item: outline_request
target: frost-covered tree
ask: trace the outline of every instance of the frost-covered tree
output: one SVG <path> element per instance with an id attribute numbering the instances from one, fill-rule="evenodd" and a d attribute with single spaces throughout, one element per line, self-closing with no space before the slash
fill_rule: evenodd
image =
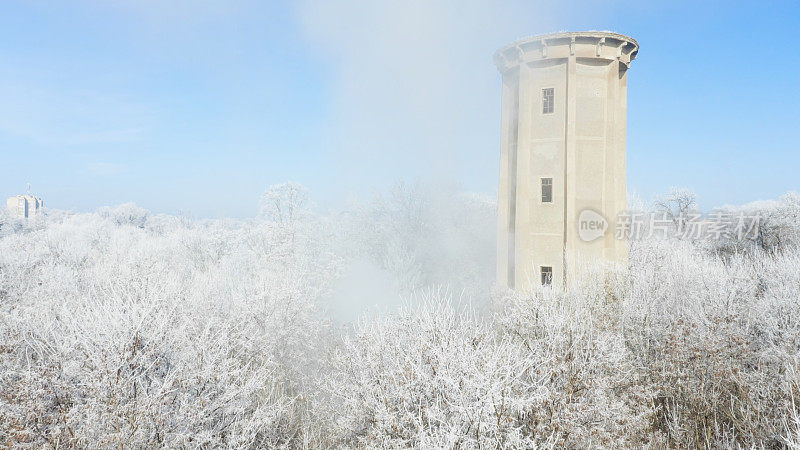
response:
<path id="1" fill-rule="evenodd" d="M 0 241 L 0 441 L 12 446 L 95 447 L 272 447 L 302 440 L 311 434 L 306 392 L 329 328 L 317 311 L 317 299 L 330 287 L 337 260 L 320 245 L 297 246 L 286 241 L 284 231 L 268 223 L 165 221 L 150 229 L 148 214 L 119 214 L 118 209 L 100 213 L 76 215 L 37 231 L 8 235 Z M 303 234 L 303 242 L 316 242 L 314 236 Z"/>
<path id="2" fill-rule="evenodd" d="M 697 195 L 692 191 L 685 188 L 672 187 L 669 193 L 657 199 L 654 203 L 656 212 L 662 214 L 673 223 L 676 230 L 680 231 L 684 230 L 686 223 L 696 211 L 697 205 Z"/>
<path id="3" fill-rule="evenodd" d="M 754 248 L 771 253 L 780 252 L 787 250 L 794 251 L 800 244 L 800 194 L 796 192 L 789 192 L 777 200 L 755 202 L 741 206 L 730 206 L 717 209 L 719 214 L 726 215 L 734 219 L 728 222 L 724 239 L 719 242 L 718 249 L 729 252 L 737 252 L 748 251 Z M 746 219 L 745 227 L 752 228 L 752 232 L 744 233 L 739 229 L 742 216 Z"/>
<path id="4" fill-rule="evenodd" d="M 338 444 L 347 446 L 393 448 L 456 448 L 501 447 L 531 448 L 537 444 L 534 436 L 526 432 L 528 411 L 536 397 L 536 365 L 524 349 L 512 342 L 512 338 L 498 335 L 490 324 L 479 319 L 468 309 L 460 312 L 436 293 L 424 299 L 421 306 L 404 308 L 397 315 L 360 323 L 353 336 L 346 337 L 341 347 L 335 351 L 332 362 L 334 375 L 325 380 L 324 387 L 330 394 L 330 414 L 336 417 L 335 430 Z"/>
<path id="5" fill-rule="evenodd" d="M 722 251 L 727 244 L 688 239 L 644 239 L 632 242 L 628 269 L 597 267 L 569 291 L 541 287 L 528 292 L 490 291 L 493 246 L 494 204 L 482 197 L 422 187 L 400 189 L 354 208 L 349 215 L 318 215 L 309 211 L 303 188 L 284 185 L 271 189 L 260 220 L 199 220 L 155 214 L 129 204 L 82 215 L 50 211 L 35 220 L 19 221 L 0 215 L 0 445 L 16 448 L 233 448 L 800 448 L 800 306 L 799 196 L 725 209 L 766 217 L 761 234 Z M 364 258 L 402 282 L 394 295 L 415 295 L 396 313 L 363 319 L 351 327 L 334 328 L 324 314 L 327 295 L 336 287 L 342 270 Z M 682 200 L 671 205 L 676 215 L 692 203 Z M 492 308 L 481 309 L 463 300 L 464 295 Z"/>
<path id="6" fill-rule="evenodd" d="M 301 217 L 307 210 L 309 200 L 308 196 L 308 192 L 301 184 L 290 182 L 270 186 L 262 196 L 261 201 L 261 216 L 271 221 L 284 224 L 293 222 Z"/>
<path id="7" fill-rule="evenodd" d="M 494 267 L 496 207 L 494 201 L 483 196 L 461 192 L 446 186 L 419 184 L 408 186 L 400 183 L 384 195 L 377 195 L 370 201 L 356 207 L 349 221 L 350 236 L 348 242 L 355 255 L 365 257 L 394 276 L 403 294 L 407 296 L 415 291 L 445 286 L 456 292 L 464 292 L 467 297 L 477 298 L 486 295 L 493 281 Z"/>

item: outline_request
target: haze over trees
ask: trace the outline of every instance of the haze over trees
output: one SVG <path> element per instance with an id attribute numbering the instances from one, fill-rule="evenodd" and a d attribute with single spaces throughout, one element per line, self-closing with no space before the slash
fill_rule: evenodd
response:
<path id="1" fill-rule="evenodd" d="M 83 215 L 53 211 L 27 222 L 0 215 L 0 444 L 18 448 L 196 447 L 587 448 L 591 447 L 658 448 L 800 447 L 800 301 L 800 196 L 792 192 L 775 201 L 725 208 L 719 211 L 757 213 L 763 218 L 758 234 L 742 239 L 651 238 L 631 241 L 629 269 L 599 267 L 568 293 L 546 287 L 522 294 L 493 288 L 495 201 L 458 191 L 422 186 L 399 187 L 352 208 L 347 214 L 315 214 L 302 185 L 274 185 L 264 196 L 260 215 L 254 220 L 196 220 L 152 213 L 130 204 Z M 340 283 L 354 265 L 369 265 L 382 275 L 380 296 L 406 298 L 406 305 L 388 314 L 362 317 L 346 327 L 331 319 L 329 299 L 351 294 Z M 676 226 L 694 206 L 691 193 L 677 191 L 654 207 L 673 214 Z M 359 283 L 376 284 L 366 276 Z"/>

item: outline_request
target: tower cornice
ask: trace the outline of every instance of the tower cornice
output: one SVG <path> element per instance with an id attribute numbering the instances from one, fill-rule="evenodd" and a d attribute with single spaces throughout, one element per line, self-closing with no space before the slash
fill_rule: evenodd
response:
<path id="1" fill-rule="evenodd" d="M 636 57 L 639 47 L 638 42 L 631 37 L 616 33 L 605 31 L 584 31 L 582 32 L 560 32 L 533 36 L 516 41 L 501 48 L 494 55 L 495 64 L 501 73 L 505 73 L 523 63 L 529 63 L 570 57 L 611 60 L 617 60 L 627 68 Z"/>

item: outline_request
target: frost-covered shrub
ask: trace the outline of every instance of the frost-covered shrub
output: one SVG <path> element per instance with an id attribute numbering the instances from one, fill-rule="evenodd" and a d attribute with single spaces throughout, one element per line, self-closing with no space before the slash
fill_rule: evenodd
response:
<path id="1" fill-rule="evenodd" d="M 628 446 L 633 448 L 649 443 L 650 397 L 626 349 L 619 320 L 620 310 L 612 280 L 588 292 L 566 294 L 550 289 L 539 290 L 528 296 L 507 293 L 498 295 L 493 316 L 477 316 L 469 306 L 459 311 L 446 296 L 434 294 L 416 307 L 406 307 L 396 315 L 360 322 L 352 337 L 347 337 L 332 359 L 331 374 L 324 385 L 332 400 L 330 414 L 336 417 L 337 445 L 415 448 L 503 448 Z"/>
<path id="2" fill-rule="evenodd" d="M 0 240 L 0 442 L 11 446 L 103 448 L 114 447 L 271 447 L 299 441 L 311 433 L 306 394 L 328 327 L 317 311 L 317 298 L 330 288 L 338 261 L 315 236 L 304 234 L 294 241 L 286 240 L 287 229 L 264 223 L 180 222 L 164 223 L 160 230 L 140 228 L 141 222 L 108 220 L 109 216 L 83 214 L 34 232 L 13 234 Z"/>
<path id="3" fill-rule="evenodd" d="M 97 213 L 100 217 L 108 219 L 119 225 L 131 225 L 140 228 L 144 228 L 145 224 L 150 216 L 150 212 L 143 208 L 139 207 L 133 203 L 127 203 L 112 207 L 103 207 L 98 209 Z"/>
<path id="4" fill-rule="evenodd" d="M 10 215 L 5 208 L 0 205 L 0 237 L 6 235 L 18 232 L 22 228 L 24 221 L 15 218 Z"/>
<path id="5" fill-rule="evenodd" d="M 718 209 L 715 213 L 735 217 L 743 216 L 754 218 L 755 230 L 751 233 L 742 234 L 741 238 L 734 228 L 738 225 L 736 221 L 732 221 L 727 228 L 722 240 L 715 245 L 717 250 L 724 253 L 738 253 L 750 251 L 755 249 L 773 253 L 789 250 L 796 250 L 800 245 L 800 193 L 794 192 L 789 192 L 776 201 L 762 201 L 750 203 L 739 207 L 726 207 Z"/>
<path id="6" fill-rule="evenodd" d="M 488 292 L 493 266 L 494 205 L 482 198 L 453 192 L 402 189 L 341 215 L 326 216 L 310 213 L 300 186 L 277 186 L 266 195 L 262 220 L 197 220 L 150 213 L 130 205 L 89 214 L 47 214 L 24 222 L 0 215 L 0 445 L 23 448 L 195 447 L 422 448 L 800 448 L 800 253 L 796 244 L 797 196 L 788 195 L 776 203 L 747 206 L 766 212 L 779 246 L 743 241 L 727 252 L 704 241 L 688 239 L 646 239 L 631 242 L 629 269 L 596 267 L 572 289 L 538 288 L 526 293 Z M 432 294 L 394 314 L 362 319 L 353 329 L 334 329 L 320 312 L 343 267 L 364 257 L 401 282 L 394 296 L 441 284 L 451 287 L 456 296 Z M 664 205 L 673 212 L 691 208 L 690 195 Z M 452 301 L 463 292 L 479 305 Z"/>
<path id="7" fill-rule="evenodd" d="M 490 317 L 460 314 L 446 302 L 432 301 L 393 316 L 364 321 L 336 352 L 325 389 L 334 401 L 330 402 L 337 445 L 397 447 L 477 447 L 640 448 L 777 448 L 795 442 L 800 354 L 800 253 L 778 255 L 755 252 L 724 259 L 687 240 L 651 240 L 632 247 L 630 271 L 596 271 L 567 293 L 546 287 L 526 294 L 500 293 Z M 497 408 L 497 391 L 509 412 L 501 421 L 491 421 Z"/>
<path id="8" fill-rule="evenodd" d="M 0 239 L 1 237 L 19 233 L 26 233 L 42 229 L 49 223 L 56 222 L 62 219 L 64 214 L 62 212 L 45 209 L 40 210 L 37 214 L 29 218 L 20 218 L 13 215 L 8 212 L 3 205 L 0 205 Z"/>
<path id="9" fill-rule="evenodd" d="M 651 412 L 647 406 L 650 393 L 640 381 L 640 375 L 626 346 L 620 321 L 621 310 L 620 298 L 625 278 L 612 272 L 607 280 L 601 273 L 594 272 L 584 286 L 566 293 L 550 288 L 536 289 L 528 296 L 508 294 L 498 299 L 495 317 L 500 332 L 511 337 L 534 362 L 537 385 L 536 395 L 527 407 L 527 431 L 542 445 L 545 437 L 561 448 L 622 447 L 637 448 L 649 443 L 652 438 L 646 431 Z"/>
<path id="10" fill-rule="evenodd" d="M 324 385 L 332 397 L 330 414 L 335 415 L 336 445 L 377 448 L 458 448 L 501 447 L 531 448 L 538 442 L 525 430 L 529 426 L 527 415 L 537 396 L 537 361 L 510 337 L 498 335 L 490 324 L 475 317 L 468 309 L 460 312 L 436 293 L 416 308 L 406 307 L 396 315 L 360 323 L 352 337 L 348 336 L 333 357 L 333 374 Z"/>
<path id="11" fill-rule="evenodd" d="M 664 433 L 671 446 L 726 448 L 733 445 L 767 447 L 779 446 L 785 423 L 794 411 L 791 386 L 795 383 L 800 345 L 800 253 L 772 256 L 763 253 L 743 255 L 724 260 L 686 242 L 654 241 L 631 252 L 631 292 L 625 297 L 622 319 L 625 330 L 625 342 L 641 373 L 644 388 L 653 393 L 653 429 Z"/>

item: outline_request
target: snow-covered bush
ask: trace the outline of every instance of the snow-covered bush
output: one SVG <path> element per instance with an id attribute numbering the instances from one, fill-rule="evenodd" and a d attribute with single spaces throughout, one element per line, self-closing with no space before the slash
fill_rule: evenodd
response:
<path id="1" fill-rule="evenodd" d="M 46 209 L 42 210 L 36 215 L 30 218 L 19 218 L 9 213 L 4 207 L 0 206 L 0 238 L 13 234 L 25 233 L 41 229 L 49 223 L 55 222 L 61 220 L 64 214 L 58 211 L 53 211 Z"/>
<path id="2" fill-rule="evenodd" d="M 187 226 L 179 221 L 161 231 L 145 230 L 140 221 L 116 220 L 119 214 L 84 214 L 35 232 L 5 236 L 0 245 L 0 443 L 16 446 L 128 447 L 271 446 L 288 444 L 310 433 L 305 392 L 328 328 L 315 302 L 329 287 L 338 260 L 321 245 L 298 245 L 285 238 L 286 229 L 267 223 L 198 222 Z M 304 234 L 302 241 L 311 242 L 316 237 Z"/>
<path id="3" fill-rule="evenodd" d="M 97 214 L 101 217 L 112 221 L 118 225 L 129 225 L 141 228 L 144 228 L 145 224 L 151 214 L 146 209 L 139 207 L 133 203 L 127 203 L 112 207 L 105 207 L 98 209 Z"/>
<path id="4" fill-rule="evenodd" d="M 711 255 L 687 242 L 654 241 L 645 246 L 638 246 L 631 256 L 630 291 L 624 302 L 625 341 L 642 374 L 646 388 L 654 392 L 654 428 L 665 433 L 672 445 L 680 447 L 726 447 L 735 443 L 746 447 L 777 446 L 781 439 L 782 425 L 793 413 L 792 395 L 800 354 L 800 254 L 794 253 L 776 256 L 764 253 L 741 255 L 726 259 Z"/>
<path id="5" fill-rule="evenodd" d="M 750 217 L 755 225 L 755 231 L 739 239 L 734 229 L 738 224 L 734 221 L 729 224 L 726 234 L 727 238 L 720 241 L 717 246 L 718 250 L 727 253 L 739 253 L 757 249 L 771 253 L 782 252 L 788 249 L 793 251 L 800 247 L 800 193 L 790 192 L 775 201 L 762 201 L 750 203 L 739 207 L 726 207 L 718 209 L 716 213 L 735 217 L 739 216 Z"/>
<path id="6" fill-rule="evenodd" d="M 605 274 L 599 270 L 587 275 L 584 285 L 567 293 L 549 288 L 537 288 L 529 295 L 507 294 L 497 299 L 495 317 L 500 332 L 513 337 L 515 342 L 536 362 L 537 395 L 527 408 L 528 431 L 541 444 L 545 436 L 560 448 L 624 447 L 633 448 L 640 447 L 651 440 L 646 431 L 651 413 L 648 407 L 649 392 L 640 381 L 640 375 L 627 348 L 620 319 L 624 307 L 620 301 L 624 293 L 625 274 L 612 272 Z"/>
<path id="7" fill-rule="evenodd" d="M 314 215 L 300 185 L 278 185 L 267 191 L 260 220 L 197 220 L 151 213 L 129 204 L 83 215 L 50 212 L 27 222 L 0 215 L 0 445 L 24 448 L 193 447 L 390 448 L 800 448 L 800 253 L 797 246 L 798 196 L 742 207 L 768 218 L 760 240 L 736 242 L 727 250 L 700 240 L 659 238 L 632 241 L 628 270 L 597 267 L 567 292 L 545 286 L 522 294 L 490 289 L 494 247 L 494 205 L 481 197 L 422 187 L 395 190 L 342 215 Z M 416 295 L 417 300 L 393 314 L 361 319 L 352 329 L 328 324 L 324 302 L 347 265 L 365 258 L 398 281 L 396 295 Z M 679 192 L 662 205 L 676 216 L 693 209 L 693 197 Z"/>
<path id="8" fill-rule="evenodd" d="M 537 396 L 537 361 L 510 337 L 498 335 L 490 324 L 475 317 L 469 308 L 461 312 L 435 292 L 416 307 L 406 306 L 398 314 L 360 323 L 353 336 L 348 336 L 333 357 L 333 374 L 324 385 L 331 398 L 329 413 L 335 417 L 336 445 L 387 448 L 455 448 L 502 447 L 531 448 L 537 443 L 526 429 L 529 425 L 527 415 Z"/>

